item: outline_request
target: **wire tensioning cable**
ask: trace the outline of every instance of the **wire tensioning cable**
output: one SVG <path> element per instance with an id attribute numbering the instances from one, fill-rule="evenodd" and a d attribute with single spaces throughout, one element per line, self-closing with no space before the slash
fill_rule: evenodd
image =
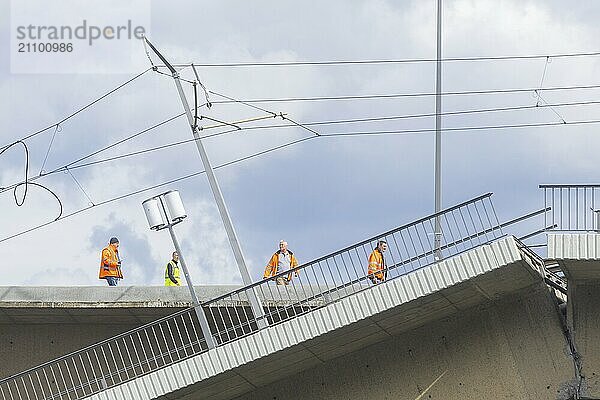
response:
<path id="1" fill-rule="evenodd" d="M 535 105 L 539 107 L 539 103 L 540 99 L 543 102 L 544 106 L 549 108 L 561 121 L 564 124 L 568 123 L 567 122 L 563 117 L 553 106 L 549 104 L 545 98 L 541 95 L 541 91 L 536 93 L 538 99 L 538 103 Z"/>
<path id="2" fill-rule="evenodd" d="M 193 63 L 192 62 L 191 66 L 194 73 L 196 77 L 196 83 L 200 85 L 204 92 L 207 106 L 210 109 L 212 107 L 212 103 L 210 102 L 209 93 L 205 86 L 202 82 L 196 69 Z"/>
<path id="3" fill-rule="evenodd" d="M 89 205 L 94 205 L 94 203 L 88 194 L 80 183 L 75 177 L 74 175 L 69 168 L 65 167 L 65 173 L 68 173 L 71 177 L 75 183 L 87 199 L 88 199 Z"/>
<path id="4" fill-rule="evenodd" d="M 28 177 L 29 171 L 29 151 L 27 146 L 24 141 L 19 140 L 6 146 L 0 151 L 0 155 L 4 154 L 7 150 L 16 145 L 21 144 L 23 147 L 25 155 L 25 161 L 24 180 L 17 184 L 13 185 L 9 188 L 0 187 L 0 191 L 14 189 L 13 193 L 17 206 L 21 207 L 24 203 L 27 195 L 28 186 L 27 184 L 29 181 Z M 22 183 L 26 184 L 25 185 L 23 194 L 21 202 L 17 199 L 17 189 Z"/>
<path id="5" fill-rule="evenodd" d="M 280 117 L 284 120 L 287 120 L 291 122 L 296 126 L 308 131 L 316 136 L 320 136 L 318 132 L 304 125 L 293 120 L 282 113 L 276 113 L 272 111 L 241 101 L 226 95 L 211 91 L 211 93 L 234 102 L 242 104 L 252 108 L 257 109 L 266 113 L 270 114 L 274 117 Z"/>
<path id="6" fill-rule="evenodd" d="M 293 120 L 285 115 L 281 112 L 278 113 L 244 102 L 226 95 L 211 91 L 211 93 L 234 102 L 242 104 L 247 106 L 251 108 L 257 109 L 273 116 L 274 117 L 280 117 L 284 120 L 289 120 L 293 124 L 305 130 L 318 137 L 319 133 L 313 129 L 310 128 Z"/>
<path id="7" fill-rule="evenodd" d="M 214 94 L 220 97 L 224 98 L 233 102 L 236 103 L 242 104 L 255 109 L 272 115 L 277 118 L 277 113 L 258 106 L 236 99 L 221 93 L 216 92 L 211 90 L 210 93 Z"/>
<path id="8" fill-rule="evenodd" d="M 54 196 L 59 204 L 60 208 L 59 214 L 56 218 L 55 221 L 59 219 L 62 214 L 63 210 L 62 203 L 56 194 L 46 186 L 31 182 L 28 177 L 29 173 L 29 151 L 27 146 L 25 142 L 19 140 L 7 146 L 0 151 L 0 155 L 4 154 L 6 151 L 15 145 L 20 144 L 22 145 L 25 153 L 25 163 L 24 180 L 10 187 L 13 189 L 13 196 L 16 204 L 19 208 L 24 205 L 27 197 L 29 185 L 33 185 L 41 188 L 45 190 Z M 22 186 L 24 186 L 23 194 L 20 202 L 17 194 L 17 190 Z M 2 192 L 8 189 L 6 188 L 2 188 Z"/>
<path id="9" fill-rule="evenodd" d="M 535 92 L 538 97 L 543 87 L 544 82 L 546 75 L 548 64 L 550 63 L 550 59 L 551 58 L 547 57 L 545 62 L 543 72 L 541 77 L 539 86 L 538 91 Z M 537 101 L 536 105 L 539 105 L 539 97 L 538 98 L 538 103 Z"/>
<path id="10" fill-rule="evenodd" d="M 62 129 L 60 125 L 61 124 L 57 124 L 54 131 L 44 158 L 39 174 L 40 175 L 44 172 L 44 168 L 46 164 L 48 158 L 55 138 L 57 133 L 63 130 Z"/>

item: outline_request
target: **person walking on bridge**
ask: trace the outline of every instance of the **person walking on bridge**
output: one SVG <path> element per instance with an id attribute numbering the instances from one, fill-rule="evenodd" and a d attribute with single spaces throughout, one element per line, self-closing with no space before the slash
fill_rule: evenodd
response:
<path id="1" fill-rule="evenodd" d="M 387 249 L 387 242 L 384 240 L 378 240 L 377 245 L 370 255 L 368 261 L 368 276 L 373 284 L 377 284 L 385 281 L 387 277 L 387 269 L 385 264 L 385 260 L 383 254 Z"/>
<path id="2" fill-rule="evenodd" d="M 298 266 L 298 262 L 293 253 L 287 247 L 288 243 L 282 239 L 279 243 L 279 250 L 274 253 L 270 259 L 264 271 L 263 279 L 268 279 L 284 271 Z M 276 278 L 276 285 L 288 285 L 292 278 L 292 271 L 286 275 L 288 276 L 283 275 Z M 297 269 L 294 273 L 297 278 L 298 274 Z"/>
<path id="3" fill-rule="evenodd" d="M 100 264 L 99 279 L 105 279 L 109 286 L 117 286 L 118 280 L 124 278 L 121 269 L 121 261 L 118 250 L 119 245 L 119 241 L 116 237 L 112 237 L 109 242 L 109 243 L 102 251 Z"/>
<path id="4" fill-rule="evenodd" d="M 165 275 L 165 286 L 181 286 L 180 271 L 178 264 L 179 256 L 176 251 L 172 253 L 172 260 L 168 262 L 166 266 Z"/>

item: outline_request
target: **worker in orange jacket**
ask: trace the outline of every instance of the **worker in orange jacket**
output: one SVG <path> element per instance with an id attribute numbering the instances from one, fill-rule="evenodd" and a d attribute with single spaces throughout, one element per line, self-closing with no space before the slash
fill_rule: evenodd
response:
<path id="1" fill-rule="evenodd" d="M 298 266 L 298 261 L 292 252 L 287 247 L 288 243 L 282 239 L 279 244 L 279 250 L 272 255 L 265 269 L 263 277 L 264 279 L 268 279 L 288 269 L 291 269 Z M 277 285 L 288 285 L 292 278 L 292 271 L 286 276 L 283 275 L 276 278 Z M 298 274 L 297 269 L 294 273 L 297 278 Z"/>
<path id="2" fill-rule="evenodd" d="M 118 239 L 113 236 L 110 240 L 108 245 L 102 251 L 100 264 L 99 279 L 105 279 L 109 286 L 117 286 L 118 280 L 123 278 L 121 267 L 121 262 L 118 251 L 119 243 Z"/>
<path id="3" fill-rule="evenodd" d="M 368 261 L 368 276 L 372 283 L 375 284 L 383 282 L 387 276 L 387 269 L 385 265 L 385 260 L 383 254 L 387 249 L 387 242 L 383 240 L 378 240 L 376 247 L 370 255 Z"/>

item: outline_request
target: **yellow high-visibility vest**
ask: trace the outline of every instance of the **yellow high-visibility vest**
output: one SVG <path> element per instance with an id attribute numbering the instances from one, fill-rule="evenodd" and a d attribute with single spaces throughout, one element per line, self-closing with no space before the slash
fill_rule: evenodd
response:
<path id="1" fill-rule="evenodd" d="M 181 282 L 180 277 L 180 270 L 178 264 L 172 261 L 170 261 L 167 265 L 165 271 L 165 286 L 180 286 Z M 169 278 L 168 269 L 169 265 L 172 265 L 173 271 L 173 275 L 177 281 L 179 283 L 177 284 L 173 283 L 171 279 Z"/>

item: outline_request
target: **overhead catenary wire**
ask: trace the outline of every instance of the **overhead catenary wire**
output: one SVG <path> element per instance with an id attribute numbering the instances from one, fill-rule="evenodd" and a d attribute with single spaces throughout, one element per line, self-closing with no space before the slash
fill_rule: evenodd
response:
<path id="1" fill-rule="evenodd" d="M 74 216 L 96 207 L 104 205 L 151 190 L 198 176 L 205 173 L 205 171 L 200 171 L 192 173 L 157 184 L 140 189 L 99 202 L 72 212 L 62 216 L 62 203 L 61 206 L 61 215 L 54 220 L 43 223 L 0 239 L 0 243 L 7 241 L 42 228 L 57 222 Z M 268 149 L 215 166 L 214 169 L 218 169 L 259 156 L 312 139 L 318 138 L 316 136 L 310 136 L 299 139 Z"/>
<path id="2" fill-rule="evenodd" d="M 192 62 L 191 67 L 192 69 L 196 78 L 196 81 L 198 85 L 202 88 L 205 95 L 206 104 L 209 109 L 212 107 L 212 103 L 210 102 L 209 93 L 207 89 L 201 80 L 199 74 L 196 69 L 193 63 Z M 196 90 L 196 85 L 194 85 L 194 90 Z M 197 104 L 197 101 L 194 103 Z"/>
<path id="3" fill-rule="evenodd" d="M 363 100 L 420 97 L 435 96 L 434 92 L 424 92 L 422 93 L 405 93 L 383 94 L 352 95 L 330 96 L 295 97 L 281 98 L 246 99 L 228 99 L 209 103 L 231 104 L 236 103 L 248 105 L 255 103 L 297 102 L 351 100 Z M 130 83 L 137 79 L 153 68 L 149 68 L 144 71 L 80 108 L 76 111 L 64 117 L 60 120 L 44 128 L 27 135 L 18 140 L 24 141 L 55 127 L 61 124 Z M 514 88 L 512 89 L 500 89 L 442 92 L 442 96 L 475 95 L 517 93 L 524 92 L 535 92 L 538 88 Z M 600 84 L 592 85 L 577 85 L 545 88 L 544 91 L 562 91 L 596 89 L 600 88 Z M 170 118 L 170 120 L 183 116 L 184 112 Z M 273 112 L 261 108 L 257 108 L 268 113 Z M 4 145 L 0 150 L 5 148 L 9 145 Z M 200 106 L 208 105 L 206 102 Z"/>
<path id="4" fill-rule="evenodd" d="M 441 116 L 454 116 L 496 112 L 513 111 L 536 109 L 550 107 L 565 107 L 572 106 L 595 105 L 600 104 L 600 101 L 591 100 L 589 101 L 565 102 L 552 104 L 548 103 L 537 105 L 527 105 L 473 109 L 441 112 Z M 430 117 L 434 117 L 436 113 L 420 113 L 418 114 L 413 114 L 386 116 L 357 118 L 319 121 L 314 121 L 304 122 L 303 125 L 308 126 L 320 126 L 324 125 L 347 124 L 369 122 L 378 122 L 395 120 L 423 118 Z M 296 124 L 275 124 L 273 125 L 264 125 L 244 127 L 244 130 L 265 129 L 294 127 Z"/>
<path id="5" fill-rule="evenodd" d="M 0 243 L 47 226 L 55 222 L 66 219 L 95 207 L 97 207 L 135 195 L 167 185 L 194 177 L 202 174 L 206 171 L 199 171 L 137 190 L 96 203 L 91 206 L 80 209 L 64 216 L 60 216 L 53 221 L 49 221 L 0 239 Z M 382 134 L 398 134 L 400 131 L 373 131 L 371 132 L 355 132 L 351 134 L 346 133 L 332 134 L 325 134 L 321 133 L 320 136 L 311 136 L 305 137 L 246 156 L 215 166 L 214 168 L 217 169 L 225 167 L 281 149 L 313 139 L 331 137 Z M 559 123 L 519 124 L 497 126 L 475 127 L 469 127 L 469 130 L 518 128 L 527 127 L 561 126 L 583 124 L 599 124 L 600 120 L 588 120 L 586 121 L 574 121 L 567 124 Z M 445 128 L 444 131 L 461 130 L 466 130 L 463 128 Z M 413 130 L 410 133 L 422 133 L 431 130 Z M 402 133 L 409 133 L 408 130 Z"/>
<path id="6" fill-rule="evenodd" d="M 188 179 L 204 173 L 206 171 L 201 171 L 190 174 L 124 194 L 116 197 L 111 198 L 73 212 L 64 216 L 60 216 L 55 219 L 28 229 L 0 239 L 0 243 L 47 226 L 53 223 L 73 216 L 95 207 L 101 206 L 119 200 L 173 183 Z M 277 146 L 246 156 L 218 165 L 213 168 L 217 169 L 222 168 L 284 148 L 313 139 L 328 137 L 348 136 L 382 134 L 398 134 L 400 131 L 383 131 L 377 132 L 373 131 L 371 132 L 355 132 L 351 134 L 346 133 L 334 134 L 325 134 L 321 133 L 320 136 L 310 136 L 302 138 Z M 565 126 L 565 124 L 553 122 L 555 123 L 519 124 L 497 126 L 475 127 L 469 127 L 469 130 L 518 128 L 527 127 L 560 126 Z M 589 124 L 595 124 L 600 123 L 600 120 L 590 120 L 586 121 L 578 121 L 570 122 L 566 125 Z M 461 130 L 465 130 L 465 128 L 445 128 L 444 131 Z M 428 130 L 414 130 L 409 133 L 418 133 L 426 132 Z M 61 214 L 62 212 L 62 203 L 61 205 Z M 405 134 L 410 132 L 404 131 Z"/>
<path id="7" fill-rule="evenodd" d="M 24 141 L 34 137 L 63 123 L 77 115 L 92 106 L 126 86 L 139 78 L 152 69 L 148 68 L 122 83 L 88 103 L 71 113 L 64 117 L 60 120 L 42 129 L 33 132 L 17 140 L 18 141 Z M 0 150 L 4 149 L 7 145 L 0 147 Z"/>
<path id="8" fill-rule="evenodd" d="M 29 182 L 60 172 L 66 172 L 67 169 L 75 169 L 84 166 L 91 166 L 107 160 L 101 160 L 100 162 L 93 162 L 81 165 L 75 165 L 98 154 L 150 131 L 166 124 L 186 114 L 180 113 L 164 120 L 115 142 L 101 148 L 76 159 L 64 165 L 57 167 L 52 170 L 28 179 Z M 163 146 L 159 146 L 155 148 L 134 152 L 128 156 L 150 152 L 175 145 L 174 144 Z M 238 126 L 236 129 L 231 130 L 214 134 L 202 135 L 203 139 L 224 134 L 240 130 Z M 0 194 L 15 187 L 19 182 L 5 187 L 0 187 Z M 257 117 L 239 121 L 238 123 L 250 122 L 263 119 L 266 117 Z M 189 139 L 176 144 L 181 144 L 194 141 L 196 139 Z M 207 129 L 219 127 L 219 125 L 215 125 L 202 128 Z M 115 160 L 123 157 L 116 156 L 108 159 L 109 160 Z M 228 125 L 232 124 L 223 124 L 223 126 Z M 207 104 L 198 106 L 201 107 Z"/>
<path id="9" fill-rule="evenodd" d="M 341 64 L 365 64 L 417 62 L 433 62 L 438 61 L 435 59 L 407 59 L 403 60 L 356 60 L 334 61 L 294 62 L 254 63 L 227 63 L 205 64 L 199 63 L 179 64 L 175 64 L 176 67 L 190 67 L 194 66 L 201 67 L 220 66 L 224 67 L 229 66 L 244 66 L 279 65 L 283 66 L 290 65 L 318 65 Z M 166 67 L 164 66 L 155 66 L 151 60 L 152 66 L 141 72 L 56 122 L 46 127 L 28 134 L 18 140 L 27 140 L 55 127 L 60 124 L 65 122 L 85 110 L 124 87 L 136 80 L 150 71 L 156 71 L 158 67 Z M 467 61 L 525 59 L 576 57 L 596 56 L 600 55 L 600 52 L 583 52 L 579 53 L 565 53 L 546 55 L 497 56 L 465 57 L 443 58 L 442 62 L 461 61 Z M 324 96 L 312 98 L 280 99 L 262 99 L 238 100 L 238 102 L 244 101 L 247 103 L 272 101 L 306 101 L 329 100 L 363 99 L 388 98 L 414 96 L 425 96 L 436 95 L 433 93 L 428 94 L 404 94 L 382 95 L 348 96 Z M 564 90 L 583 88 L 598 88 L 600 85 L 587 86 L 567 87 L 560 88 Z M 485 92 L 463 92 L 461 94 L 482 94 Z M 484 93 L 501 93 L 497 91 L 487 91 Z M 559 90 L 559 88 L 549 88 L 543 90 Z M 442 95 L 450 95 L 459 93 L 442 93 Z M 528 91 L 536 89 L 523 89 L 520 91 Z M 0 149 L 7 147 L 4 144 Z"/>
<path id="10" fill-rule="evenodd" d="M 83 161 L 125 142 L 151 131 L 185 115 L 186 114 L 182 112 L 152 125 L 104 147 L 81 157 L 51 171 L 47 172 L 41 175 L 48 175 L 59 171 L 66 167 L 71 167 Z M 600 101 L 583 101 L 581 102 L 569 102 L 539 105 L 526 105 L 507 107 L 476 109 L 443 112 L 442 116 L 458 115 L 478 113 L 496 112 L 520 110 L 533 109 L 537 108 L 588 105 L 600 104 Z M 422 114 L 414 114 L 395 116 L 352 119 L 335 120 L 329 121 L 306 122 L 301 125 L 308 126 L 347 123 L 369 122 L 400 119 L 420 118 L 434 116 L 434 113 L 424 113 Z M 244 127 L 243 130 L 263 129 L 267 129 L 283 127 L 292 127 L 298 125 L 294 124 L 276 125 L 267 125 Z M 208 135 L 204 135 L 203 138 L 207 138 L 224 134 L 231 131 Z M 260 108 L 258 109 L 267 113 L 273 112 Z M 198 106 L 201 107 L 207 105 L 207 102 Z"/>
<path id="11" fill-rule="evenodd" d="M 56 132 L 61 123 L 78 114 L 141 76 L 154 68 L 149 68 L 71 114 L 55 124 L 26 136 L 24 140 L 54 127 Z M 240 100 L 232 99 L 221 103 L 233 102 L 246 104 L 270 101 L 312 101 L 330 99 L 350 99 L 351 96 L 334 96 L 330 97 L 311 98 L 307 100 L 300 98 L 270 99 L 266 100 L 260 99 Z M 523 59 L 551 57 L 547 55 L 541 56 L 510 56 L 488 57 L 452 58 L 443 59 L 442 61 L 471 61 L 480 60 Z M 436 60 L 366 60 L 315 62 L 321 64 L 380 63 L 417 62 L 434 61 Z M 512 89 L 477 91 L 451 92 L 443 93 L 443 95 L 482 94 L 519 92 L 532 91 L 528 89 Z M 410 131 L 370 131 L 337 133 L 325 134 L 328 136 L 380 134 L 414 133 Z M 491 127 L 468 127 L 468 129 L 503 129 L 520 127 L 549 126 L 556 124 L 519 124 Z M 379 98 L 425 96 L 435 94 L 410 93 L 397 95 L 363 95 L 355 98 Z M 66 166 L 50 172 L 61 170 L 68 171 L 69 166 L 73 165 L 108 149 L 123 142 L 119 141 L 81 159 L 76 160 Z M 571 53 L 550 55 L 554 58 L 565 57 L 593 56 L 600 55 L 600 53 Z M 556 90 L 587 89 L 600 87 L 600 85 L 587 86 L 548 88 L 545 91 Z M 309 128 L 307 124 L 302 124 L 287 118 L 293 124 L 289 126 L 298 126 L 311 132 L 318 137 L 319 133 Z M 597 123 L 597 121 L 590 120 L 588 121 L 577 121 L 568 124 Z M 29 178 L 19 184 L 25 184 L 25 194 Z M 206 66 L 203 64 L 195 64 L 199 66 Z M 455 128 L 459 130 L 466 130 L 463 128 Z M 419 133 L 427 130 L 418 130 Z M 193 84 L 193 81 L 185 81 Z M 6 146 L 0 150 L 8 148 Z M 185 67 L 190 65 L 181 65 Z"/>
<path id="12" fill-rule="evenodd" d="M 103 152 L 107 150 L 115 147 L 126 142 L 146 133 L 151 131 L 172 121 L 186 114 L 184 113 L 180 113 L 157 123 L 149 127 L 135 133 L 115 142 L 105 146 L 97 150 L 80 157 L 75 160 L 70 162 L 64 166 L 56 168 L 52 171 L 45 175 L 61 170 L 65 167 L 69 167 Z"/>
<path id="13" fill-rule="evenodd" d="M 600 124 L 600 119 L 596 120 L 585 120 L 565 122 L 531 123 L 498 125 L 476 126 L 467 127 L 443 128 L 444 132 L 469 131 L 494 130 L 505 129 L 530 128 L 560 126 L 573 125 Z M 425 128 L 426 129 L 403 130 L 389 130 L 373 131 L 351 132 L 325 133 L 320 134 L 323 137 L 363 136 L 372 135 L 389 135 L 414 134 L 435 132 L 435 129 Z"/>
<path id="14" fill-rule="evenodd" d="M 345 60 L 311 61 L 269 62 L 243 62 L 221 63 L 201 63 L 173 64 L 177 67 L 244 67 L 267 66 L 289 66 L 332 65 L 358 65 L 381 64 L 416 63 L 436 62 L 438 60 L 425 58 L 421 59 L 414 59 L 385 59 L 363 60 Z M 484 61 L 517 60 L 524 60 L 546 58 L 595 57 L 600 55 L 600 51 L 591 51 L 589 52 L 580 52 L 530 55 L 454 57 L 441 58 L 441 62 Z M 157 71 L 158 68 L 167 68 L 163 65 L 155 65 L 150 58 L 146 47 L 145 50 L 152 66 L 148 68 L 122 83 L 58 121 L 46 127 L 28 134 L 20 139 L 24 141 L 40 134 L 70 119 L 108 96 L 112 94 L 136 80 L 150 71 Z M 4 144 L 0 149 L 7 147 Z M 141 40 L 145 45 L 145 41 Z"/>
<path id="15" fill-rule="evenodd" d="M 275 98 L 263 98 L 232 100 L 226 100 L 214 101 L 213 104 L 247 103 L 247 104 L 258 103 L 300 102 L 323 101 L 356 100 L 386 99 L 395 98 L 426 97 L 436 96 L 435 92 L 421 92 L 419 93 L 404 93 L 382 94 L 350 95 L 328 96 L 283 97 Z M 527 88 L 493 89 L 441 92 L 441 96 L 483 95 L 492 94 L 500 94 L 519 93 L 534 92 L 538 89 L 535 87 Z M 544 91 L 560 91 L 592 89 L 596 89 L 600 88 L 600 84 L 592 85 L 580 85 L 553 87 L 545 88 Z"/>
<path id="16" fill-rule="evenodd" d="M 352 60 L 334 60 L 312 61 L 285 61 L 263 62 L 233 62 L 211 63 L 193 63 L 198 67 L 278 67 L 301 66 L 327 66 L 360 65 L 397 64 L 424 63 L 432 63 L 437 61 L 437 59 L 429 58 L 408 58 L 406 59 L 374 59 Z M 544 58 L 557 58 L 588 57 L 599 56 L 600 52 L 593 51 L 591 52 L 579 52 L 548 54 L 526 55 L 486 56 L 458 57 L 448 57 L 440 59 L 443 62 L 458 62 L 481 61 L 523 60 L 539 59 Z M 188 66 L 192 64 L 171 64 L 177 67 Z M 163 65 L 158 65 L 159 68 L 167 68 Z"/>
<path id="17" fill-rule="evenodd" d="M 67 168 L 76 169 L 91 166 L 147 153 L 192 142 L 196 139 L 189 139 L 166 144 L 81 164 L 81 162 L 115 146 L 159 127 L 185 114 L 180 113 L 104 147 L 41 175 L 32 177 L 30 181 L 34 180 L 63 171 Z M 581 102 L 569 102 L 537 105 L 524 105 L 518 106 L 463 110 L 442 112 L 443 116 L 496 112 L 526 110 L 549 107 L 560 107 L 590 105 L 600 104 L 600 101 L 583 101 Z M 421 114 L 415 114 L 348 119 L 304 122 L 303 127 L 342 124 L 349 124 L 367 122 L 376 122 L 417 118 L 432 117 L 435 113 L 425 113 Z M 371 130 L 360 132 L 350 132 L 344 133 L 350 136 L 381 135 L 390 134 L 410 134 L 431 132 L 431 130 L 409 130 L 375 131 Z M 240 130 L 250 130 L 297 127 L 297 124 L 290 124 L 246 126 Z M 238 127 L 229 130 L 203 135 L 203 139 L 215 137 L 239 131 Z M 480 127 L 456 127 L 450 129 L 465 131 L 483 129 Z M 511 127 L 516 128 L 520 126 L 488 126 L 484 129 L 507 129 Z M 0 188 L 0 193 L 12 189 L 14 185 Z M 325 133 L 324 136 L 342 136 L 342 132 L 329 134 Z M 584 122 L 574 120 L 573 124 L 577 125 Z M 556 124 L 549 123 L 548 127 Z M 522 125 L 526 127 L 530 125 Z"/>
<path id="18" fill-rule="evenodd" d="M 599 124 L 600 120 L 583 120 L 581 121 L 573 121 L 568 123 L 560 122 L 537 123 L 479 126 L 464 127 L 444 128 L 444 131 L 450 131 L 454 132 L 461 131 L 488 130 L 530 128 L 549 127 L 566 124 L 570 125 Z M 435 129 L 407 129 L 405 130 L 374 130 L 370 131 L 350 132 L 318 133 L 320 135 L 314 137 L 331 137 L 381 135 L 400 135 L 417 134 L 435 132 Z M 69 169 L 78 169 L 134 156 L 152 152 L 193 142 L 196 139 L 188 139 L 123 154 L 104 159 L 92 161 L 88 163 L 73 166 Z M 230 130 L 216 133 L 209 136 L 217 136 L 240 131 L 237 129 Z M 242 128 L 245 130 L 250 128 Z M 263 127 L 268 129 L 268 126 Z"/>
<path id="19" fill-rule="evenodd" d="M 91 206 L 76 211 L 62 217 L 62 204 L 57 196 L 51 191 L 42 185 L 34 184 L 47 190 L 54 195 L 60 206 L 60 211 L 59 216 L 52 221 L 47 222 L 17 233 L 13 235 L 0 239 L 0 243 L 41 228 L 57 221 L 73 216 L 91 208 L 106 204 L 146 191 L 198 175 L 205 171 L 192 174 L 145 188 L 106 200 L 95 204 L 90 200 Z M 306 137 L 290 142 L 224 163 L 214 168 L 220 168 L 246 160 L 283 148 L 312 139 L 320 137 L 330 137 L 384 134 L 402 134 L 431 132 L 432 130 L 422 129 L 424 130 L 384 131 L 353 132 L 321 134 L 317 136 Z M 445 128 L 445 131 L 495 129 L 500 129 L 565 125 L 556 123 L 537 123 L 533 124 L 517 124 L 488 126 L 453 128 Z M 586 124 L 593 124 L 600 123 L 600 120 L 589 120 L 585 121 L 577 121 L 569 122 L 569 125 Z M 238 129 L 215 133 L 213 136 L 229 133 Z M 170 144 L 161 146 L 161 148 L 169 147 L 176 144 Z M 111 158 L 114 159 L 122 158 L 128 155 L 124 155 Z M 17 187 L 27 182 L 20 182 L 15 188 L 15 194 Z M 143 150 L 135 153 L 138 154 L 151 150 Z M 89 163 L 92 166 L 100 161 Z M 188 140 L 181 143 L 188 142 L 193 140 Z"/>

